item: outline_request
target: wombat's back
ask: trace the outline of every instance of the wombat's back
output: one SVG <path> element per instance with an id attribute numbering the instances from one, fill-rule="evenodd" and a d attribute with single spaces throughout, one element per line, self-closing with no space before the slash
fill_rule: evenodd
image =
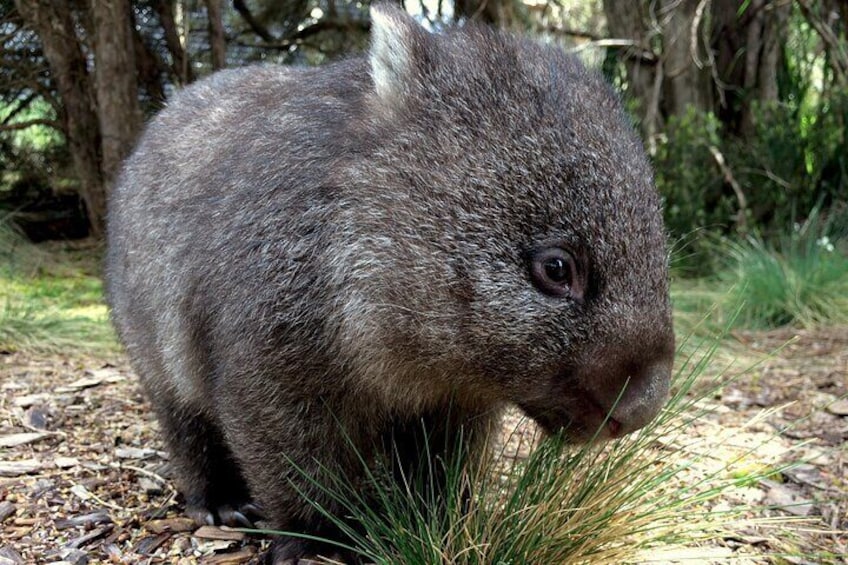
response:
<path id="1" fill-rule="evenodd" d="M 107 292 L 117 330 L 145 381 L 154 380 L 153 387 L 167 387 L 194 401 L 207 398 L 208 376 L 215 371 L 209 345 L 242 341 L 236 347 L 257 347 L 266 338 L 261 322 L 283 309 L 301 324 L 322 317 L 328 286 L 320 287 L 311 275 L 299 278 L 296 274 L 309 271 L 324 238 L 332 227 L 336 194 L 331 178 L 337 165 L 363 149 L 359 125 L 368 78 L 365 60 L 351 60 L 319 70 L 258 66 L 220 72 L 181 91 L 149 124 L 134 154 L 129 158 L 111 196 L 106 267 Z M 242 328 L 244 319 L 253 319 L 258 327 Z M 241 336 L 209 335 L 217 330 L 218 334 L 241 331 Z"/>

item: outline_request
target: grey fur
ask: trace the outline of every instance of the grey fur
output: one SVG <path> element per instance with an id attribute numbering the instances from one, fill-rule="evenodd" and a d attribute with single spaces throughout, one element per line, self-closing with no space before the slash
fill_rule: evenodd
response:
<path id="1" fill-rule="evenodd" d="M 387 436 L 401 439 L 420 419 L 485 431 L 496 423 L 503 405 L 514 402 L 549 430 L 565 427 L 577 440 L 594 432 L 610 409 L 616 422 L 603 433 L 624 433 L 645 425 L 657 412 L 666 397 L 674 347 L 661 208 L 646 157 L 614 94 L 601 77 L 558 49 L 472 26 L 432 36 L 391 5 L 375 5 L 372 53 L 315 70 L 267 66 L 223 71 L 180 92 L 150 124 L 110 196 L 107 284 L 114 323 L 159 417 L 192 514 L 203 520 L 240 521 L 250 499 L 260 502 L 273 527 L 323 533 L 327 526 L 288 482 L 321 499 L 288 462 L 317 474 L 319 460 L 355 480 L 362 473 L 341 430 L 369 458 Z M 566 248 L 578 259 L 585 285 L 585 296 L 550 297 L 532 283 L 527 264 L 535 249 L 551 245 Z M 314 549 L 293 541 L 278 547 L 277 558 L 297 560 Z"/>

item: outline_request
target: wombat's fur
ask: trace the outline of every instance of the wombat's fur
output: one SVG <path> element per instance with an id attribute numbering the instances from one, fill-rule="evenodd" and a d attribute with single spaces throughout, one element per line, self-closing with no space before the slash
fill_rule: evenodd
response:
<path id="1" fill-rule="evenodd" d="M 371 459 L 391 436 L 414 465 L 413 443 L 421 421 L 437 430 L 462 425 L 466 438 L 492 426 L 506 402 L 517 404 L 549 431 L 562 428 L 579 440 L 594 433 L 612 413 L 600 436 L 621 435 L 646 424 L 659 410 L 667 391 L 674 348 L 661 208 L 646 158 L 613 93 L 601 77 L 558 49 L 471 26 L 437 35 L 428 33 L 397 8 L 382 4 L 372 8 L 373 40 L 370 54 L 313 70 L 266 66 L 223 71 L 180 92 L 150 124 L 111 195 L 107 277 L 114 322 L 158 414 L 191 513 L 202 520 L 241 521 L 251 499 L 259 503 L 273 528 L 329 535 L 324 519 L 298 495 L 298 489 L 332 509 L 333 503 L 300 474 L 318 474 L 321 463 L 355 481 L 363 472 L 349 445 Z M 276 545 L 276 558 L 293 562 L 318 548 L 291 538 Z"/>

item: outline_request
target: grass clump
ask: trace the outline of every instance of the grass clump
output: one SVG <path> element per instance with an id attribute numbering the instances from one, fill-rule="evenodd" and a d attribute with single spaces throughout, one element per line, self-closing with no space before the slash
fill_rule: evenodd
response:
<path id="1" fill-rule="evenodd" d="M 768 329 L 789 325 L 807 327 L 848 323 L 848 240 L 835 218 L 824 220 L 815 209 L 804 223 L 795 225 L 790 233 L 768 239 L 754 234 L 743 239 L 714 238 L 708 243 L 702 243 L 702 247 L 708 246 L 716 264 L 716 274 L 709 277 L 687 278 L 684 271 L 672 269 L 676 276 L 672 286 L 672 295 L 675 308 L 675 324 L 684 332 L 698 331 L 699 335 L 718 335 L 727 326 L 744 329 Z M 713 311 L 706 321 L 702 314 L 708 311 Z"/>
<path id="2" fill-rule="evenodd" d="M 848 259 L 843 238 L 829 229 L 828 225 L 814 213 L 804 224 L 799 225 L 788 235 L 780 238 L 774 246 L 757 237 L 750 237 L 740 242 L 728 244 L 728 267 L 719 275 L 719 281 L 733 289 L 727 296 L 731 308 L 740 306 L 740 314 L 736 324 L 753 329 L 771 328 L 791 324 L 807 327 L 820 324 L 848 324 Z"/>
<path id="3" fill-rule="evenodd" d="M 0 221 L 0 349 L 8 351 L 25 350 L 35 352 L 85 352 L 89 353 L 117 351 L 118 346 L 108 320 L 108 312 L 102 298 L 102 284 L 97 274 L 97 262 L 91 258 L 91 250 L 76 253 L 67 249 L 48 251 L 29 242 L 5 222 Z"/>
<path id="4" fill-rule="evenodd" d="M 603 445 L 570 446 L 559 437 L 547 438 L 525 459 L 496 458 L 480 466 L 468 462 L 461 452 L 435 462 L 422 476 L 393 482 L 365 466 L 371 489 L 351 485 L 340 476 L 314 485 L 345 512 L 344 520 L 313 503 L 350 540 L 342 546 L 359 554 L 364 563 L 433 565 L 440 564 L 477 565 L 537 563 L 627 563 L 648 561 L 659 547 L 670 560 L 668 549 L 687 546 L 747 527 L 781 529 L 781 539 L 788 539 L 791 518 L 771 518 L 765 509 L 745 505 L 735 508 L 719 506 L 716 501 L 734 489 L 748 487 L 782 472 L 780 465 L 749 466 L 748 461 L 756 446 L 716 463 L 712 446 L 698 445 L 704 439 L 688 434 L 690 426 L 706 417 L 703 405 L 722 385 L 722 377 L 701 379 L 719 344 L 715 339 L 685 358 L 675 377 L 672 399 L 657 419 L 639 432 Z M 427 488 L 433 474 L 444 473 L 447 488 L 440 495 Z M 692 472 L 705 459 L 711 459 L 708 471 Z M 373 491 L 371 498 L 362 492 Z"/>

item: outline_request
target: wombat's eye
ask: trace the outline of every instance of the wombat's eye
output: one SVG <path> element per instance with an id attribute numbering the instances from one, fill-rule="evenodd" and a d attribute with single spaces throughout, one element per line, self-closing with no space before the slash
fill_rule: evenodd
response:
<path id="1" fill-rule="evenodd" d="M 533 255 L 531 266 L 531 278 L 539 290 L 548 295 L 558 297 L 570 296 L 578 299 L 582 298 L 582 286 L 579 281 L 580 277 L 575 259 L 568 251 L 557 247 L 553 247 L 540 250 Z"/>

